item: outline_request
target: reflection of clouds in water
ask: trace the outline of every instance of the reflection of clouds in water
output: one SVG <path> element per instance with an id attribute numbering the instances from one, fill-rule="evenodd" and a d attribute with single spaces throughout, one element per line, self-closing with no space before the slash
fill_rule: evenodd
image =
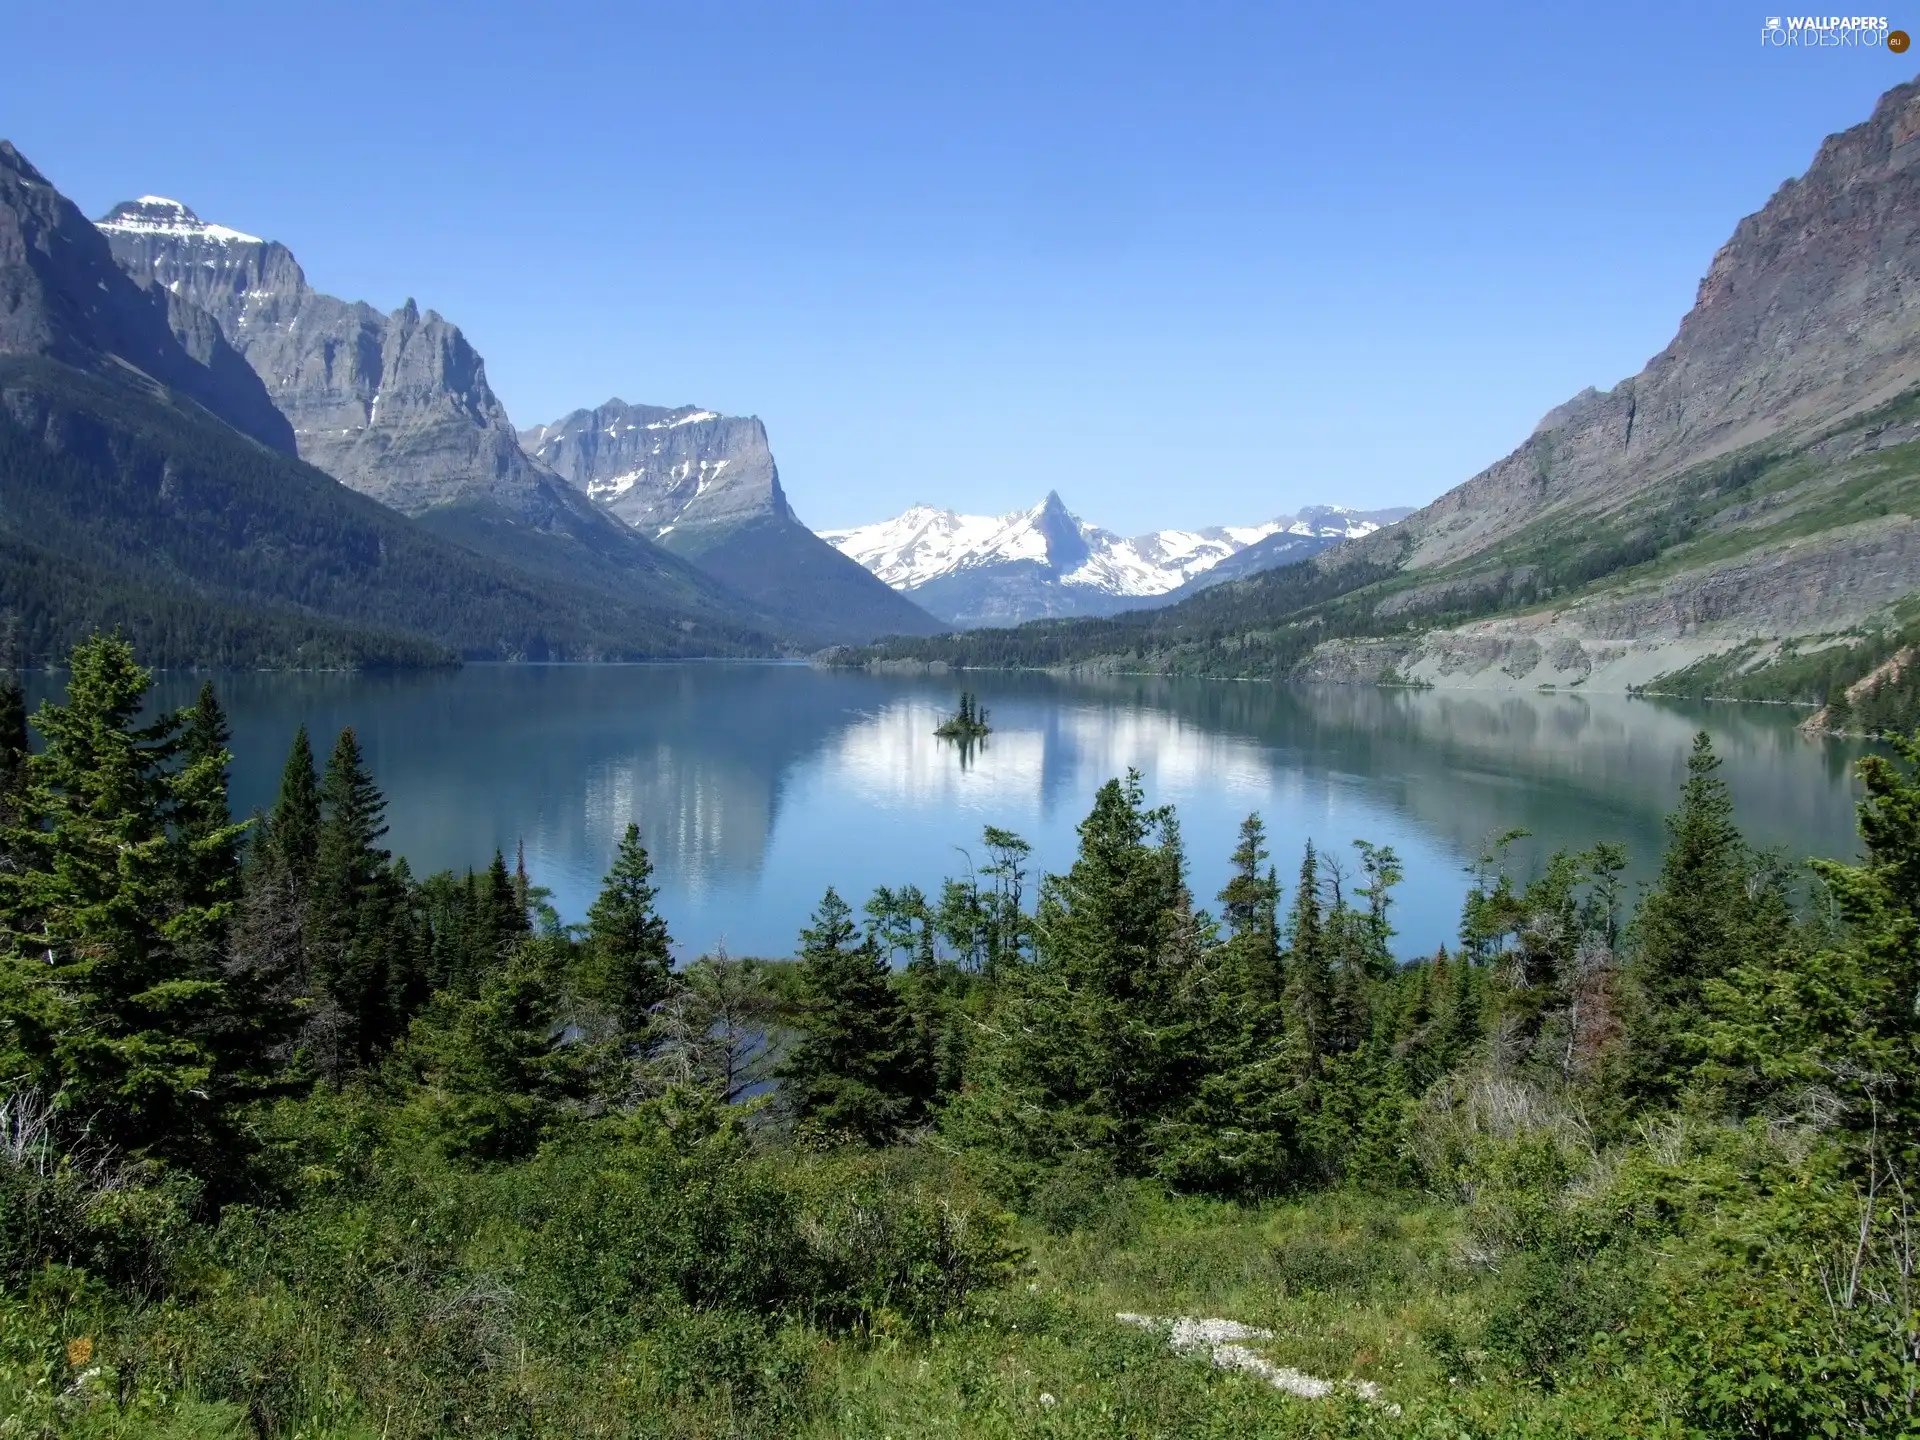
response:
<path id="1" fill-rule="evenodd" d="M 820 778 L 839 792 L 888 809 L 946 805 L 1010 815 L 1032 815 L 1050 781 L 1087 789 L 1134 767 L 1150 778 L 1158 797 L 1173 800 L 1199 793 L 1229 791 L 1257 797 L 1270 791 L 1274 777 L 1271 758 L 1264 749 L 1239 738 L 1207 732 L 1165 712 L 1070 705 L 1046 714 L 1037 726 L 1002 717 L 984 745 L 964 767 L 957 746 L 932 734 L 946 715 L 937 705 L 911 698 L 886 707 L 839 732 L 818 762 Z"/>
<path id="2" fill-rule="evenodd" d="M 583 810 L 586 841 L 611 859 L 628 823 L 637 823 L 661 878 L 697 897 L 706 894 L 719 879 L 756 875 L 760 867 L 770 826 L 770 789 L 733 767 L 716 764 L 661 742 L 642 752 L 592 766 L 584 780 Z"/>
<path id="3" fill-rule="evenodd" d="M 1035 732 L 1011 729 L 1003 720 L 963 768 L 959 746 L 932 734 L 948 715 L 933 703 L 910 699 L 887 706 L 846 726 L 834 736 L 816 763 L 820 778 L 843 794 L 880 806 L 960 805 L 969 808 L 1018 806 L 1022 813 L 1029 809 L 1045 772 L 1044 738 Z"/>

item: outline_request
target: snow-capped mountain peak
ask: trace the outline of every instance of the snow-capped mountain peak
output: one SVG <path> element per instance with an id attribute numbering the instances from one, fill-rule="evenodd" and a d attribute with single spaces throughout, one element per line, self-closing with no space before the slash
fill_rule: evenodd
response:
<path id="1" fill-rule="evenodd" d="M 147 195 L 136 200 L 119 203 L 96 227 L 109 233 L 153 235 L 184 239 L 196 238 L 222 245 L 235 243 L 263 244 L 262 238 L 221 225 L 204 222 L 185 204 L 167 197 Z"/>
<path id="2" fill-rule="evenodd" d="M 1318 506 L 1258 524 L 1161 531 L 1125 538 L 1080 520 L 1052 491 L 1034 507 L 997 516 L 968 515 L 921 503 L 889 520 L 821 533 L 823 538 L 895 588 L 909 593 L 937 614 L 960 623 L 1008 623 L 1042 614 L 1100 613 L 1144 603 L 1177 590 L 1234 555 L 1276 535 L 1298 536 L 1301 543 L 1284 547 L 1292 558 L 1301 558 L 1338 541 L 1369 533 L 1406 512 L 1359 512 L 1336 506 Z"/>

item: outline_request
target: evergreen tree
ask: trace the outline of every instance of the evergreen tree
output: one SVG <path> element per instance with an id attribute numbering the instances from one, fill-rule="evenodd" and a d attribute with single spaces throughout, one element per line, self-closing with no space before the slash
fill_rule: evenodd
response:
<path id="1" fill-rule="evenodd" d="M 308 935 L 320 816 L 319 786 L 307 731 L 303 725 L 297 732 L 284 767 L 278 796 L 271 813 L 257 819 L 241 877 L 241 897 L 233 934 L 230 970 L 237 992 L 248 995 L 250 1008 L 267 1020 L 263 1043 L 281 1059 L 290 1058 L 312 1009 L 314 987 Z"/>
<path id="2" fill-rule="evenodd" d="M 1909 1173 L 1920 1161 L 1920 743 L 1894 735 L 1895 759 L 1870 754 L 1857 767 L 1865 794 L 1858 806 L 1859 828 L 1866 852 L 1862 863 L 1812 862 L 1840 919 L 1838 934 L 1813 932 L 1805 944 L 1777 918 L 1779 882 L 1760 888 L 1759 924 L 1779 937 L 1751 947 L 1724 977 L 1704 982 L 1708 1013 L 1697 1040 L 1707 1055 L 1698 1076 L 1741 1109 L 1780 1108 L 1817 1094 L 1842 1101 L 1841 1122 L 1871 1136 Z"/>
<path id="3" fill-rule="evenodd" d="M 1269 862 L 1262 819 L 1255 813 L 1242 822 L 1230 880 L 1218 895 L 1229 932 L 1224 942 L 1210 949 L 1199 968 L 1199 1003 L 1205 1010 L 1206 1056 L 1193 1103 L 1171 1132 L 1158 1172 L 1179 1187 L 1246 1195 L 1269 1193 L 1280 1185 L 1293 1164 L 1294 1132 L 1292 1077 L 1284 1047 L 1284 1009 L 1278 913 L 1280 886 Z"/>
<path id="4" fill-rule="evenodd" d="M 230 1113 L 251 1082 L 223 1041 L 234 1033 L 231 998 L 203 938 L 220 926 L 230 878 L 198 868 L 210 852 L 230 852 L 234 826 L 207 828 L 198 851 L 178 822 L 182 793 L 211 813 L 210 765 L 178 773 L 171 765 L 180 747 L 177 715 L 142 728 L 136 722 L 150 683 L 124 639 L 98 636 L 74 650 L 65 704 L 44 704 L 35 720 L 46 746 L 28 759 L 18 813 L 3 839 L 12 864 L 0 873 L 0 1044 L 11 1077 L 40 1089 L 72 1126 L 123 1152 L 172 1161 L 219 1183 L 232 1182 L 243 1148 Z"/>
<path id="5" fill-rule="evenodd" d="M 1103 785 L 1080 829 L 1080 852 L 1067 874 L 1046 877 L 1035 922 L 1035 955 L 1031 964 L 1013 964 L 997 977 L 997 996 L 981 1048 L 970 1056 L 968 1089 L 954 1111 L 953 1132 L 968 1143 L 989 1143 L 1030 1163 L 1047 1164 L 1072 1151 L 1101 1151 L 1123 1172 L 1144 1173 L 1154 1168 L 1191 1104 L 1205 1067 L 1204 937 L 1186 890 L 1178 830 L 1169 809 L 1147 809 L 1138 772 Z"/>
<path id="6" fill-rule="evenodd" d="M 649 1010 L 667 995 L 672 966 L 671 939 L 666 921 L 654 908 L 657 891 L 651 882 L 653 868 L 636 824 L 628 824 L 601 891 L 588 912 L 584 988 L 628 1036 L 637 1036 L 647 1027 Z"/>
<path id="7" fill-rule="evenodd" d="M 11 673 L 0 672 L 0 829 L 17 821 L 20 802 L 27 780 L 26 760 L 29 747 L 28 729 L 24 691 L 19 679 Z"/>
<path id="8" fill-rule="evenodd" d="M 320 791 L 322 817 L 317 836 L 309 934 L 314 977 L 325 1011 L 321 1019 L 322 1066 L 336 1079 L 350 1068 L 369 1064 L 397 1038 L 405 1018 L 392 1011 L 395 927 L 398 906 L 387 851 L 376 844 L 386 833 L 384 799 L 366 768 L 353 729 L 341 731 L 329 760 Z"/>
<path id="9" fill-rule="evenodd" d="M 475 994 L 442 992 L 413 1024 L 405 1054 L 422 1082 L 414 1103 L 435 1143 L 452 1157 L 476 1161 L 509 1161 L 529 1155 L 588 1091 L 593 1077 L 595 1047 L 560 1044 L 563 953 L 550 941 L 518 948 L 483 978 Z"/>
<path id="10" fill-rule="evenodd" d="M 317 859 L 321 821 L 321 797 L 314 757 L 306 727 L 302 724 L 297 731 L 283 769 L 281 783 L 268 828 L 273 847 L 284 864 L 294 893 L 303 900 L 310 888 Z"/>
<path id="11" fill-rule="evenodd" d="M 238 842 L 245 829 L 232 823 L 228 778 L 230 729 L 211 682 L 205 682 L 194 704 L 180 713 L 178 749 L 182 767 L 169 778 L 175 824 L 182 851 L 184 897 L 200 919 L 194 935 L 181 937 L 184 942 L 205 947 L 209 961 L 217 962 L 225 953 L 228 928 L 239 894 Z"/>
<path id="12" fill-rule="evenodd" d="M 801 1038 L 780 1069 L 783 1092 L 804 1132 L 829 1140 L 851 1139 L 875 1145 L 888 1143 L 924 1119 L 932 1080 L 915 1048 L 910 1017 L 893 985 L 885 959 L 871 936 L 862 937 L 848 905 L 829 887 L 809 926 L 802 929 L 799 961 Z"/>
<path id="13" fill-rule="evenodd" d="M 1311 841 L 1306 845 L 1288 929 L 1288 950 L 1285 961 L 1284 1001 L 1286 1021 L 1297 1079 L 1310 1081 L 1318 1076 L 1329 1048 L 1333 1001 L 1333 974 L 1321 908 L 1318 855 Z"/>
<path id="14" fill-rule="evenodd" d="M 1672 1095 L 1701 1055 L 1690 1039 L 1699 1023 L 1706 983 L 1724 978 L 1740 963 L 1744 944 L 1752 937 L 1746 879 L 1751 869 L 1747 847 L 1732 818 L 1732 805 L 1707 734 L 1699 732 L 1687 763 L 1688 774 L 1677 809 L 1667 820 L 1669 840 L 1658 881 L 1644 899 L 1633 922 L 1629 974 L 1634 989 L 1628 1021 L 1631 1085 L 1645 1099 Z"/>

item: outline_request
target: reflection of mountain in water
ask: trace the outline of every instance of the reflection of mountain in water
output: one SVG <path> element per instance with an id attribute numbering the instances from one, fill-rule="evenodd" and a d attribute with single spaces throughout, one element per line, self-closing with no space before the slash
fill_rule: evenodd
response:
<path id="1" fill-rule="evenodd" d="M 1063 686 L 1084 703 L 1097 700 L 1119 715 L 1156 712 L 1210 738 L 1212 747 L 1185 746 L 1203 785 L 1228 776 L 1248 753 L 1270 771 L 1317 771 L 1364 786 L 1468 859 L 1492 836 L 1520 826 L 1532 832 L 1538 849 L 1579 848 L 1603 837 L 1626 841 L 1640 863 L 1656 858 L 1666 843 L 1661 821 L 1677 799 L 1693 737 L 1702 728 L 1710 734 L 1743 827 L 1754 842 L 1800 854 L 1850 856 L 1856 851 L 1850 770 L 1865 747 L 1806 739 L 1795 727 L 1803 712 L 1772 707 L 1682 704 L 1610 695 L 1464 693 L 1349 686 L 1284 687 L 1131 677 Z"/>
<path id="2" fill-rule="evenodd" d="M 859 898 L 878 883 L 935 885 L 986 822 L 1010 826 L 1035 841 L 1037 865 L 1058 869 L 1071 860 L 1076 825 L 1100 782 L 1136 766 L 1147 775 L 1150 796 L 1182 806 L 1201 899 L 1217 889 L 1236 818 L 1257 807 L 1267 816 L 1283 870 L 1307 835 L 1342 851 L 1355 835 L 1396 844 L 1409 861 L 1408 904 L 1426 933 L 1450 935 L 1466 862 L 1491 834 L 1524 826 L 1542 848 L 1625 841 L 1644 876 L 1664 845 L 1660 820 L 1677 795 L 1693 730 L 1711 731 L 1748 834 L 1796 853 L 1854 853 L 1848 765 L 1858 748 L 1806 741 L 1792 728 L 1798 712 L 1732 706 L 1685 708 L 1621 697 L 1291 688 L 1149 677 L 1067 681 L 1039 675 L 968 676 L 994 715 L 994 732 L 968 763 L 932 732 L 954 705 L 957 681 L 857 675 L 766 664 L 617 667 L 481 667 L 424 676 L 234 675 L 219 682 L 234 719 L 236 802 L 245 811 L 270 803 L 293 728 L 305 721 L 322 750 L 342 725 L 354 724 L 390 802 L 390 844 L 419 870 L 476 865 L 523 839 L 536 878 L 553 886 L 568 918 L 580 917 L 627 822 L 641 824 L 678 935 L 697 948 L 715 940 L 781 954 L 828 882 Z M 185 703 L 198 677 L 162 677 L 162 703 Z"/>
<path id="3" fill-rule="evenodd" d="M 451 674 L 375 676 L 229 676 L 220 682 L 234 716 L 236 803 L 249 808 L 270 803 L 287 744 L 297 724 L 307 723 L 322 751 L 340 727 L 353 723 L 389 801 L 390 845 L 421 870 L 470 864 L 523 838 L 538 871 L 603 868 L 627 822 L 640 823 L 663 881 L 698 891 L 719 875 L 757 874 L 778 812 L 781 776 L 859 714 L 860 690 L 800 666 L 628 666 L 624 667 L 473 667 Z M 196 682 L 163 676 L 163 703 L 180 704 Z"/>

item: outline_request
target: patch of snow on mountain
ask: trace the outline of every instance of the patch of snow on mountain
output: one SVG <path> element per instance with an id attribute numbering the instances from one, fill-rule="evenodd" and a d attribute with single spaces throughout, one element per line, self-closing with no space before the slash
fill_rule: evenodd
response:
<path id="1" fill-rule="evenodd" d="M 1040 524 L 1048 506 L 1043 504 L 1000 516 L 967 515 L 919 503 L 893 519 L 821 533 L 823 538 L 894 588 L 909 591 L 944 576 L 1026 560 L 1045 566 L 1049 561 L 1047 536 Z M 1069 516 L 1088 552 L 1078 565 L 1054 578 L 1062 585 L 1089 587 L 1116 596 L 1147 597 L 1168 593 L 1249 546 L 1278 533 L 1348 539 L 1370 533 L 1380 526 L 1342 507 L 1321 506 L 1259 524 L 1189 530 L 1167 529 L 1125 539 Z"/>
<path id="2" fill-rule="evenodd" d="M 120 207 L 96 226 L 103 231 L 202 238 L 219 244 L 240 243 L 261 244 L 261 238 L 225 226 L 204 222 L 185 204 L 167 197 L 143 196 L 131 205 Z"/>
<path id="3" fill-rule="evenodd" d="M 645 427 L 649 430 L 658 430 L 676 428 L 682 425 L 709 421 L 719 418 L 719 413 L 705 410 L 697 410 L 684 415 L 670 417 L 664 420 L 650 423 Z"/>

